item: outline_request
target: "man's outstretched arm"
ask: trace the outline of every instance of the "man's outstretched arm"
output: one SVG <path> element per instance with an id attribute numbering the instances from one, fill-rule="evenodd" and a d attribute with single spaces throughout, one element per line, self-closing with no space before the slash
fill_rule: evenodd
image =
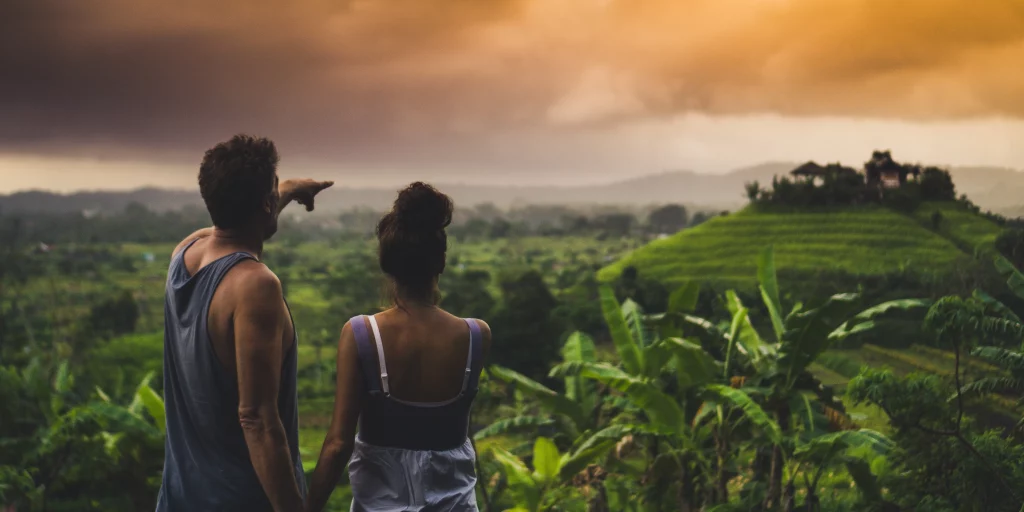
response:
<path id="1" fill-rule="evenodd" d="M 307 211 L 313 211 L 315 196 L 320 192 L 332 186 L 334 181 L 318 181 L 310 179 L 291 179 L 280 182 L 278 188 L 279 198 L 278 212 L 282 211 L 292 200 L 301 205 L 305 206 Z"/>
<path id="2" fill-rule="evenodd" d="M 241 281 L 239 296 L 245 299 L 236 307 L 233 323 L 239 398 L 238 414 L 253 466 L 263 488 L 276 512 L 297 512 L 303 510 L 303 500 L 297 483 L 285 430 L 278 412 L 278 398 L 281 371 L 285 350 L 284 342 L 286 323 L 280 281 L 264 266 L 245 270 L 252 273 Z"/>
<path id="3" fill-rule="evenodd" d="M 307 211 L 313 211 L 315 196 L 320 192 L 332 186 L 334 181 L 318 181 L 310 179 L 291 179 L 280 182 L 278 188 L 279 199 L 278 208 L 278 213 L 293 201 L 305 206 Z M 212 226 L 195 231 L 178 244 L 172 253 L 172 257 L 176 255 L 195 239 L 211 236 L 215 230 Z"/>

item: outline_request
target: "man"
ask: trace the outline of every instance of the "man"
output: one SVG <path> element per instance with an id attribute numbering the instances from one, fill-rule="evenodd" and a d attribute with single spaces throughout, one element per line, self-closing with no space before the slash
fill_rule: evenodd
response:
<path id="1" fill-rule="evenodd" d="M 305 179 L 279 182 L 276 169 L 279 158 L 274 144 L 269 139 L 239 135 L 208 150 L 199 169 L 199 186 L 214 226 L 192 234 L 175 248 L 168 273 L 165 307 L 164 380 L 167 431 L 163 478 L 156 508 L 157 512 L 199 511 L 302 511 L 305 485 L 298 449 L 298 419 L 296 401 L 296 334 L 278 277 L 259 261 L 265 241 L 276 232 L 279 211 L 293 199 L 312 212 L 315 195 L 333 184 Z"/>

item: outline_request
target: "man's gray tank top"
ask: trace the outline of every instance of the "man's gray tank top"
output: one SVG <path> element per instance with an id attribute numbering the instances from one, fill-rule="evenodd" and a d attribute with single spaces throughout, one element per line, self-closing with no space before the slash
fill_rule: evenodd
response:
<path id="1" fill-rule="evenodd" d="M 194 241 L 172 258 L 168 273 L 165 302 L 164 368 L 164 388 L 166 415 L 165 460 L 161 486 L 156 505 L 156 512 L 254 511 L 273 511 L 253 468 L 238 416 L 238 391 L 236 381 L 228 373 L 215 355 L 207 330 L 208 311 L 216 288 L 230 269 L 242 260 L 255 258 L 248 254 L 236 253 L 225 256 L 209 264 L 190 276 L 184 262 L 184 255 Z M 280 383 L 278 406 L 300 490 L 305 496 L 305 483 L 299 451 L 296 376 L 297 337 L 285 357 Z"/>

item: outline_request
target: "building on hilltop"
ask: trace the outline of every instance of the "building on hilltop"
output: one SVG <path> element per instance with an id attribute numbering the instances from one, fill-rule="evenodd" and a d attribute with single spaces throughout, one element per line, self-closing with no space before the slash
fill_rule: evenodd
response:
<path id="1" fill-rule="evenodd" d="M 908 174 L 913 173 L 915 180 L 918 175 L 918 169 L 912 166 L 910 167 L 902 165 L 893 160 L 890 150 L 884 151 L 874 151 L 871 158 L 864 166 L 868 185 L 879 185 L 884 188 L 898 188 L 906 183 Z"/>
<path id="2" fill-rule="evenodd" d="M 833 163 L 822 166 L 813 161 L 810 161 L 789 172 L 793 177 L 811 180 L 818 178 L 824 179 L 828 176 L 837 177 L 846 174 L 858 174 L 855 169 L 843 166 L 838 163 Z"/>
<path id="3" fill-rule="evenodd" d="M 884 151 L 874 151 L 870 160 L 864 164 L 864 173 L 867 185 L 884 188 L 898 188 L 905 184 L 910 174 L 916 180 L 921 172 L 919 166 L 903 165 L 893 160 L 890 150 Z M 794 169 L 790 173 L 793 177 L 813 181 L 819 178 L 823 180 L 827 177 L 837 178 L 846 175 L 860 174 L 857 170 L 849 167 L 845 167 L 838 163 L 832 163 L 822 166 L 813 161 L 809 161 Z"/>
<path id="4" fill-rule="evenodd" d="M 808 162 L 791 171 L 791 173 L 794 177 L 812 179 L 819 177 L 823 177 L 825 172 L 823 167 L 812 161 L 808 161 Z"/>

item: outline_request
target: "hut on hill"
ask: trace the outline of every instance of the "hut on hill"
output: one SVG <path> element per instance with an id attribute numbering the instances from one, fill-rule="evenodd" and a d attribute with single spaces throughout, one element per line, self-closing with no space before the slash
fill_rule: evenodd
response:
<path id="1" fill-rule="evenodd" d="M 908 170 L 898 163 L 894 161 L 891 155 L 891 151 L 874 151 L 870 160 L 864 165 L 867 181 L 869 185 L 879 185 L 885 188 L 899 188 L 906 180 Z"/>
<path id="2" fill-rule="evenodd" d="M 790 174 L 797 178 L 812 179 L 825 176 L 825 168 L 812 161 L 808 161 L 808 162 L 792 170 Z"/>
<path id="3" fill-rule="evenodd" d="M 811 180 L 818 178 L 824 179 L 827 176 L 837 176 L 845 174 L 856 174 L 857 170 L 843 166 L 838 163 L 829 164 L 822 166 L 813 161 L 810 161 L 789 172 L 793 177 Z"/>

